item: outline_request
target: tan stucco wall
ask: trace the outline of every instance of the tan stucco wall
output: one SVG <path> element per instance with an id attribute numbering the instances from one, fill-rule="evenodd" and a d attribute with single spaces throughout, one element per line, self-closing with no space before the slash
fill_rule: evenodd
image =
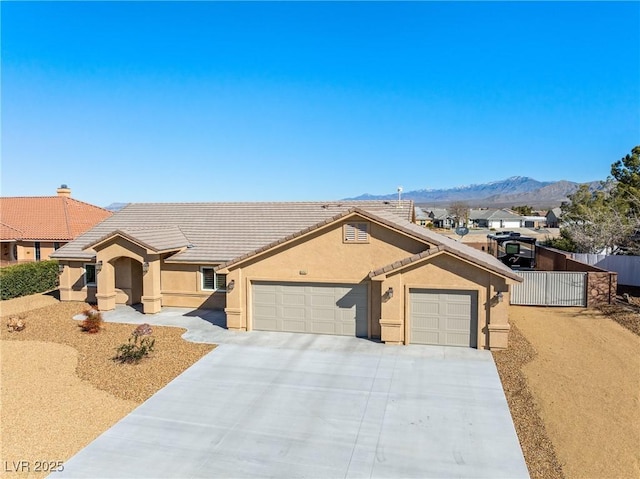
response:
<path id="1" fill-rule="evenodd" d="M 428 249 L 427 244 L 370 221 L 369 243 L 344 243 L 343 238 L 343 224 L 366 219 L 351 217 L 340 222 L 315 231 L 220 271 L 236 286 L 228 292 L 203 291 L 201 287 L 201 265 L 174 264 L 167 261 L 169 254 L 162 257 L 119 237 L 98 246 L 97 260 L 103 260 L 103 267 L 98 277 L 98 297 L 107 305 L 130 301 L 136 294 L 134 285 L 142 283 L 141 297 L 147 312 L 156 312 L 161 305 L 200 308 L 224 308 L 227 315 L 227 324 L 230 329 L 251 330 L 251 286 L 253 281 L 303 282 L 367 284 L 369 293 L 369 336 L 390 343 L 410 343 L 409 291 L 413 288 L 475 291 L 477 299 L 477 348 L 505 348 L 508 334 L 508 281 L 476 265 L 447 253 L 435 254 L 392 273 L 371 279 L 367 276 L 372 271 Z M 61 299 L 86 300 L 97 293 L 82 284 L 82 262 L 73 262 L 61 276 Z M 149 273 L 136 275 L 143 261 L 149 262 Z M 391 286 L 394 292 L 392 299 L 385 294 Z M 503 300 L 498 302 L 496 292 L 503 292 Z"/>
<path id="2" fill-rule="evenodd" d="M 356 217 L 329 226 L 258 256 L 242 264 L 230 268 L 227 281 L 233 280 L 237 286 L 227 294 L 227 326 L 232 329 L 251 330 L 251 281 L 268 280 L 277 281 L 370 284 L 368 276 L 369 272 L 381 266 L 423 251 L 428 247 L 425 243 L 388 229 L 375 223 L 370 224 L 370 238 L 368 243 L 343 243 L 343 224 L 357 221 L 367 221 Z M 369 309 L 369 330 L 372 337 L 379 335 L 379 286 L 371 285 L 369 291 L 370 300 Z"/>
<path id="3" fill-rule="evenodd" d="M 35 241 L 17 241 L 16 243 L 17 249 L 17 258 L 13 258 L 12 256 L 13 243 L 6 243 L 8 246 L 7 250 L 3 246 L 2 253 L 2 261 L 16 261 L 23 262 L 36 261 L 35 246 Z M 48 260 L 50 255 L 55 251 L 54 242 L 40 242 L 40 261 Z M 58 246 L 62 247 L 67 241 L 60 241 Z"/>
<path id="4" fill-rule="evenodd" d="M 217 291 L 215 292 L 202 289 L 201 266 L 214 267 L 215 265 L 174 264 L 163 262 L 161 267 L 162 303 L 165 306 L 188 307 L 208 309 L 223 309 L 226 305 L 226 293 Z"/>
<path id="5" fill-rule="evenodd" d="M 84 279 L 84 262 L 72 261 L 59 261 L 59 264 L 64 265 L 64 270 L 60 277 L 60 299 L 63 301 L 82 301 L 92 303 L 96 303 L 96 293 L 97 291 L 95 286 L 86 286 Z"/>
<path id="6" fill-rule="evenodd" d="M 442 253 L 387 276 L 382 283 L 382 292 L 387 291 L 390 286 L 395 292 L 392 298 L 382 302 L 382 316 L 383 328 L 383 340 L 385 340 L 384 328 L 389 328 L 388 342 L 398 342 L 411 343 L 411 332 L 409 304 L 409 293 L 411 289 L 426 289 L 475 291 L 477 295 L 477 347 L 484 350 L 490 346 L 489 324 L 508 328 L 508 294 L 503 293 L 502 303 L 493 299 L 498 291 L 508 291 L 508 286 L 505 280 L 485 270 L 447 253 Z M 499 333 L 495 332 L 496 341 L 495 348 L 499 348 Z"/>

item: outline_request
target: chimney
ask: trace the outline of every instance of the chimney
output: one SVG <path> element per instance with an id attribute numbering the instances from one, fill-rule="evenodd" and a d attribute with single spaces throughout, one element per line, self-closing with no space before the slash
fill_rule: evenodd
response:
<path id="1" fill-rule="evenodd" d="M 59 196 L 66 197 L 70 197 L 71 195 L 71 190 L 66 184 L 62 184 L 57 190 L 57 195 Z"/>

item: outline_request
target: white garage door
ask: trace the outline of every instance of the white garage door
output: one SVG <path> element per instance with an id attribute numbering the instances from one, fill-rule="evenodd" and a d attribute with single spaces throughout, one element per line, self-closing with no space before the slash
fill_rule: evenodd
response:
<path id="1" fill-rule="evenodd" d="M 298 283 L 253 282 L 252 293 L 253 329 L 258 330 L 295 332 L 340 335 L 366 337 L 368 332 L 367 308 L 368 302 L 367 285 Z"/>
<path id="2" fill-rule="evenodd" d="M 414 289 L 410 291 L 410 317 L 411 343 L 419 344 L 476 347 L 477 327 L 477 293 L 468 291 Z"/>

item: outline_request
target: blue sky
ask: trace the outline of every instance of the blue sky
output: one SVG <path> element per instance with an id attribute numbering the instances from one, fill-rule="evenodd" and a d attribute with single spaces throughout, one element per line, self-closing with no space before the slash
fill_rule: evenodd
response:
<path id="1" fill-rule="evenodd" d="M 2 2 L 1 7 L 2 196 L 51 195 L 62 182 L 71 186 L 75 198 L 103 206 L 119 201 L 254 201 L 339 199 L 364 193 L 389 194 L 400 184 L 406 189 L 441 188 L 492 181 L 518 175 L 543 180 L 593 181 L 607 178 L 611 165 L 640 143 L 640 3 L 604 2 L 486 2 L 223 3 L 219 2 Z"/>

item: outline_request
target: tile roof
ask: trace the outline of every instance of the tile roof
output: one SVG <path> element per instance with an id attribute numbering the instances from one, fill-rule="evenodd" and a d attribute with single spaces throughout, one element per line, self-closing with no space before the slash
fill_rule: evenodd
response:
<path id="1" fill-rule="evenodd" d="M 228 261 L 334 217 L 356 207 L 364 208 L 372 212 L 385 212 L 409 222 L 413 214 L 413 201 L 403 200 L 398 208 L 398 201 L 370 201 L 283 202 L 247 203 L 132 203 L 92 229 L 53 253 L 50 257 L 57 258 L 89 260 L 95 256 L 95 251 L 86 248 L 119 230 L 139 238 L 140 231 L 134 232 L 135 227 L 140 230 L 153 229 L 158 233 L 158 228 L 177 227 L 193 246 L 178 253 L 169 259 L 173 262 L 220 263 Z"/>
<path id="2" fill-rule="evenodd" d="M 410 263 L 417 261 L 437 252 L 445 251 L 504 276 L 508 277 L 517 281 L 522 281 L 521 277 L 493 256 L 447 237 L 431 231 L 397 215 L 393 212 L 382 210 L 372 211 L 368 208 L 354 207 L 335 216 L 275 241 L 248 252 L 218 266 L 217 269 L 226 268 L 243 260 L 251 257 L 297 237 L 336 221 L 353 213 L 360 215 L 421 240 L 436 247 L 395 262 L 371 273 L 370 277 L 399 269 Z"/>
<path id="3" fill-rule="evenodd" d="M 90 229 L 98 223 L 110 217 L 112 213 L 102 208 L 67 197 L 59 196 L 47 196 L 45 197 L 0 197 L 0 232 L 2 240 L 11 240 L 16 239 L 41 241 L 45 240 L 54 241 L 70 241 Z"/>
<path id="4" fill-rule="evenodd" d="M 189 241 L 177 226 L 165 226 L 167 227 L 129 228 L 119 229 L 111 232 L 86 246 L 85 249 L 90 248 L 114 236 L 119 235 L 132 241 L 146 248 L 157 252 L 172 251 L 186 248 L 190 245 Z"/>
<path id="5" fill-rule="evenodd" d="M 377 212 L 376 216 L 382 219 L 386 219 L 388 225 L 424 240 L 436 246 L 439 251 L 445 251 L 502 275 L 521 282 L 522 278 L 496 258 L 486 252 L 480 251 L 463 243 L 410 222 L 399 218 L 390 217 L 385 212 Z M 421 253 L 411 256 L 375 271 L 370 274 L 371 277 L 404 267 L 407 264 L 423 258 L 432 253 L 422 252 Z"/>
<path id="6" fill-rule="evenodd" d="M 469 220 L 478 220 L 482 219 L 491 220 L 521 220 L 522 216 L 512 213 L 504 209 L 471 209 L 469 213 Z"/>

